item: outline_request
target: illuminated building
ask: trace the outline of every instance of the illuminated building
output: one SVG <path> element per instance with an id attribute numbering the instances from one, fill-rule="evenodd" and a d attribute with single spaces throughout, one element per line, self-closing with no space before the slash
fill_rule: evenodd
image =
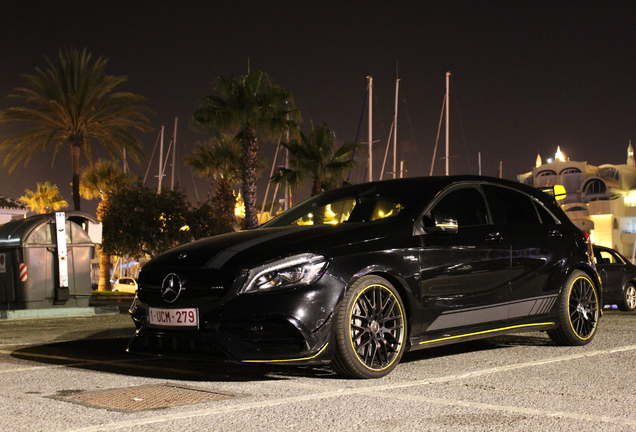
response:
<path id="1" fill-rule="evenodd" d="M 555 185 L 563 185 L 566 191 L 566 196 L 558 202 L 568 216 L 580 229 L 589 234 L 594 243 L 616 249 L 628 258 L 632 258 L 636 239 L 636 166 L 633 149 L 630 141 L 626 163 L 621 165 L 606 164 L 597 167 L 584 162 L 571 161 L 565 157 L 559 148 L 554 158 L 543 164 L 538 156 L 536 165 L 531 172 L 517 176 L 520 182 L 539 188 L 551 187 Z"/>
<path id="2" fill-rule="evenodd" d="M 14 199 L 0 195 L 0 224 L 3 224 L 12 220 L 26 218 L 29 208 L 25 205 Z"/>

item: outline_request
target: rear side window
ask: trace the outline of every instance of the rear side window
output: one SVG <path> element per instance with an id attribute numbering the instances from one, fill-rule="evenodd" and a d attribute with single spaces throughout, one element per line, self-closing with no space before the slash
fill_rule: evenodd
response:
<path id="1" fill-rule="evenodd" d="M 488 189 L 490 198 L 495 200 L 493 207 L 498 210 L 495 213 L 495 223 L 520 224 L 540 224 L 541 222 L 538 211 L 532 199 L 528 196 L 515 190 L 503 187 L 489 186 Z M 550 222 L 554 224 L 554 219 Z M 547 213 L 545 209 L 542 210 Z"/>

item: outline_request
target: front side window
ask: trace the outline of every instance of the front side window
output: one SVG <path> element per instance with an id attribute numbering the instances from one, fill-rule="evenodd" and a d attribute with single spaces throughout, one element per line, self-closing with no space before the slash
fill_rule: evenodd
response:
<path id="1" fill-rule="evenodd" d="M 456 219 L 459 228 L 473 226 L 485 225 L 489 223 L 488 212 L 484 198 L 480 190 L 474 187 L 464 187 L 452 190 L 445 195 L 436 203 L 431 211 L 431 214 L 443 214 Z"/>

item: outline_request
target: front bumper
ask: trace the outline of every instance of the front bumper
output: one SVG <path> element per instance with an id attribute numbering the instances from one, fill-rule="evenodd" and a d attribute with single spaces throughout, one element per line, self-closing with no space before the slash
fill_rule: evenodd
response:
<path id="1" fill-rule="evenodd" d="M 147 321 L 148 309 L 151 305 L 137 298 L 129 310 L 138 329 L 128 346 L 128 352 L 151 354 L 174 357 L 233 362 L 281 362 L 295 364 L 322 364 L 330 362 L 334 353 L 334 347 L 330 340 L 334 313 L 344 294 L 345 283 L 326 274 L 311 286 L 253 294 L 233 295 L 210 304 L 199 305 L 199 328 L 190 330 L 153 326 Z M 159 307 L 166 308 L 170 306 L 164 304 Z"/>

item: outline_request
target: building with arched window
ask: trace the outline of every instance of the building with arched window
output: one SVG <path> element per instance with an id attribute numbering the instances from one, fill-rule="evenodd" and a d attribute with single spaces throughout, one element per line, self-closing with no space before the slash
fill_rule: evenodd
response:
<path id="1" fill-rule="evenodd" d="M 567 195 L 558 202 L 568 216 L 580 229 L 589 234 L 594 243 L 613 248 L 629 257 L 633 257 L 636 238 L 636 165 L 633 149 L 630 141 L 626 163 L 621 165 L 606 164 L 597 167 L 584 162 L 569 161 L 558 150 L 557 157 L 544 164 L 539 156 L 536 165 L 531 172 L 517 176 L 520 182 L 539 188 L 544 188 L 560 185 L 564 186 Z"/>

